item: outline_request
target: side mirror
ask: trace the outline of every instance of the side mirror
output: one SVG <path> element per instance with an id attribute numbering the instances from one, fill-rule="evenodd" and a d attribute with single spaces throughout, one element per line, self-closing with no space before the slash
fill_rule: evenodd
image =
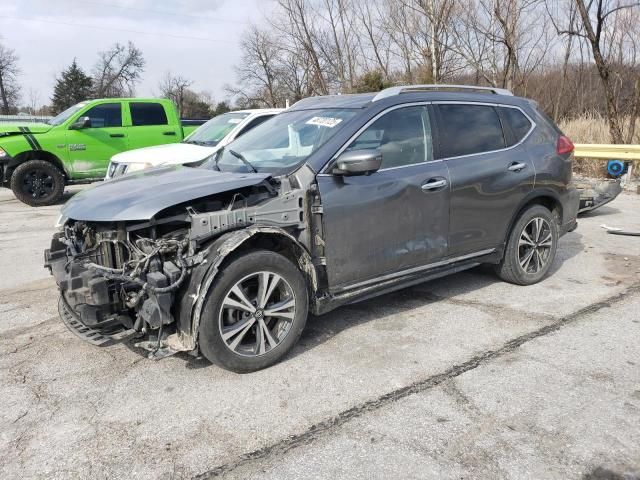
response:
<path id="1" fill-rule="evenodd" d="M 79 118 L 68 128 L 73 129 L 78 129 L 91 128 L 91 121 L 90 117 L 86 116 L 84 116 Z"/>
<path id="2" fill-rule="evenodd" d="M 368 149 L 364 150 L 355 150 L 342 153 L 338 158 L 332 172 L 337 175 L 359 175 L 372 173 L 380 169 L 382 162 L 382 154 L 379 149 Z"/>

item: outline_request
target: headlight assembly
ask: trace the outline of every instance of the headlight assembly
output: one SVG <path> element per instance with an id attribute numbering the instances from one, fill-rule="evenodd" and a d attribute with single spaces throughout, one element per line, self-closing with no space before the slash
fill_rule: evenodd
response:
<path id="1" fill-rule="evenodd" d="M 151 163 L 132 163 L 127 165 L 126 173 L 130 173 L 132 172 L 139 171 L 147 169 L 154 167 L 155 166 Z"/>
<path id="2" fill-rule="evenodd" d="M 58 229 L 62 229 L 68 220 L 69 219 L 65 216 L 61 214 L 58 218 L 54 226 Z"/>

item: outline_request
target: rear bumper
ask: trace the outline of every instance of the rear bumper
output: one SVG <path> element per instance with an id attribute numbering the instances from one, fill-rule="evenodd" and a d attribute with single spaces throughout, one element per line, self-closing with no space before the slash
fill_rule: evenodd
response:
<path id="1" fill-rule="evenodd" d="M 562 205 L 562 217 L 560 228 L 560 236 L 577 229 L 577 217 L 580 204 L 580 191 L 574 185 L 570 185 L 567 189 L 561 201 Z"/>
<path id="2" fill-rule="evenodd" d="M 583 179 L 577 183 L 580 194 L 580 202 L 579 213 L 587 212 L 600 207 L 614 200 L 622 191 L 622 186 L 619 179 L 613 179 L 595 180 Z"/>

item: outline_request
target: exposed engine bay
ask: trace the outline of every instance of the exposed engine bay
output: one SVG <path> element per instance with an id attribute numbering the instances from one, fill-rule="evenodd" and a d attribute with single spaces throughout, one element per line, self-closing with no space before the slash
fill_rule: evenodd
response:
<path id="1" fill-rule="evenodd" d="M 278 192 L 267 182 L 260 185 L 175 206 L 147 221 L 96 222 L 81 220 L 65 219 L 62 230 L 54 236 L 50 249 L 45 252 L 45 264 L 54 276 L 61 292 L 59 307 L 62 320 L 73 333 L 94 344 L 104 344 L 122 334 L 140 337 L 136 345 L 149 351 L 151 357 L 159 358 L 180 351 L 197 351 L 197 325 L 193 325 L 192 316 L 197 315 L 195 307 L 205 293 L 204 282 L 211 283 L 217 261 L 256 232 L 264 230 L 285 235 L 295 242 L 304 228 L 305 206 L 304 190 L 287 188 Z"/>

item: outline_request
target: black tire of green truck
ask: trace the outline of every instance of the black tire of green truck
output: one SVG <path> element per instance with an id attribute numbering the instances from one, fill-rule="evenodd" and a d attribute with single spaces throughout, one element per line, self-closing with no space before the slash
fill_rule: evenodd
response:
<path id="1" fill-rule="evenodd" d="M 29 160 L 19 165 L 12 174 L 10 186 L 16 197 L 25 204 L 35 207 L 51 205 L 59 202 L 63 195 L 65 184 L 65 176 L 55 164 L 42 160 Z"/>

